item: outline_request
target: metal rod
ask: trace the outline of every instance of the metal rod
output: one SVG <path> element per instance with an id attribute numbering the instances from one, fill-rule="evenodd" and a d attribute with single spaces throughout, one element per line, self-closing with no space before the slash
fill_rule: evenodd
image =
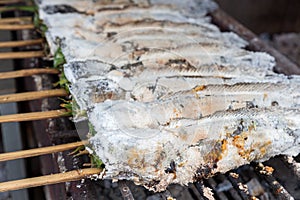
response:
<path id="1" fill-rule="evenodd" d="M 35 28 L 34 24 L 0 24 L 0 30 L 22 30 L 29 29 L 33 29 Z"/>
<path id="2" fill-rule="evenodd" d="M 55 184 L 65 182 L 80 180 L 86 178 L 95 174 L 99 174 L 103 171 L 102 170 L 97 168 L 89 168 L 85 169 L 75 170 L 72 171 L 61 173 L 54 174 L 31 178 L 28 178 L 19 180 L 11 181 L 0 183 L 0 192 L 10 191 L 15 190 L 40 186 Z"/>
<path id="3" fill-rule="evenodd" d="M 129 187 L 127 186 L 126 181 L 122 180 L 118 181 L 119 188 L 121 193 L 124 200 L 134 200 L 134 198 L 131 191 Z"/>
<path id="4" fill-rule="evenodd" d="M 43 43 L 43 39 L 36 39 L 32 40 L 28 40 L 18 41 L 14 41 L 0 42 L 0 48 L 16 47 L 27 46 L 31 45 L 35 45 Z"/>
<path id="5" fill-rule="evenodd" d="M 0 55 L 0 59 L 18 59 L 27 58 L 42 57 L 44 56 L 44 52 L 42 51 L 28 51 L 24 52 L 1 52 Z"/>
<path id="6" fill-rule="evenodd" d="M 76 148 L 80 146 L 84 145 L 88 143 L 89 142 L 85 140 L 85 141 L 76 142 L 65 144 L 38 148 L 26 150 L 22 150 L 14 152 L 2 153 L 0 155 L 0 162 L 25 158 L 43 155 L 60 152 Z"/>
<path id="7" fill-rule="evenodd" d="M 31 22 L 32 22 L 32 17 L 14 17 L 12 18 L 0 18 L 0 24 L 15 23 Z"/>
<path id="8" fill-rule="evenodd" d="M 26 101 L 44 98 L 53 97 L 63 96 L 67 96 L 68 94 L 65 89 L 55 89 L 51 90 L 46 90 L 29 92 L 19 93 L 14 94 L 0 95 L 0 103 L 18 102 L 22 101 Z"/>
<path id="9" fill-rule="evenodd" d="M 61 110 L 57 110 L 38 112 L 25 113 L 6 115 L 0 116 L 0 123 L 13 122 L 31 121 L 36 120 L 40 120 L 52 118 L 57 118 L 66 116 L 70 116 L 70 113 L 68 112 L 64 109 L 59 109 Z"/>
<path id="10" fill-rule="evenodd" d="M 59 70 L 55 69 L 47 68 L 37 68 L 33 69 L 27 69 L 14 71 L 8 72 L 0 72 L 0 80 L 3 79 L 16 78 L 20 77 L 24 77 L 33 75 L 42 74 L 59 74 Z"/>
<path id="11" fill-rule="evenodd" d="M 286 156 L 282 158 L 283 162 L 288 163 L 289 168 L 293 170 L 295 177 L 296 175 L 299 180 L 300 178 L 300 163 L 295 160 L 294 157 L 290 156 Z"/>
<path id="12" fill-rule="evenodd" d="M 261 177 L 269 184 L 270 188 L 273 192 L 275 196 L 282 200 L 289 200 L 293 199 L 292 195 L 278 182 L 272 174 L 270 175 L 262 174 L 258 172 L 257 174 Z"/>
<path id="13" fill-rule="evenodd" d="M 244 39 L 249 42 L 249 49 L 256 51 L 262 51 L 266 52 L 270 54 L 275 58 L 276 62 L 275 70 L 279 72 L 279 73 L 283 73 L 287 75 L 296 74 L 300 74 L 300 67 L 298 66 L 278 51 L 258 38 L 254 33 L 242 25 L 223 11 L 221 9 L 217 9 L 211 13 L 210 14 L 212 18 L 213 23 L 217 24 L 220 29 L 224 31 L 231 31 L 236 33 Z"/>

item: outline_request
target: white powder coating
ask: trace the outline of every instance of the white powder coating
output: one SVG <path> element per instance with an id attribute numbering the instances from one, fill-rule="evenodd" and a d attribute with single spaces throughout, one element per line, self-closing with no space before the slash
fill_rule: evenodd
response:
<path id="1" fill-rule="evenodd" d="M 187 184 L 202 178 L 210 176 L 217 172 L 224 172 L 252 161 L 264 161 L 277 154 L 298 155 L 300 146 L 300 78 L 296 76 L 287 76 L 275 74 L 272 70 L 275 63 L 274 58 L 263 52 L 251 52 L 244 49 L 248 43 L 233 33 L 224 33 L 211 23 L 207 13 L 216 8 L 215 4 L 209 0 L 169 1 L 156 0 L 142 1 L 131 1 L 127 0 L 107 1 L 56 0 L 51 1 L 41 0 L 40 5 L 40 16 L 49 28 L 46 35 L 51 51 L 55 52 L 59 43 L 67 61 L 64 67 L 65 76 L 71 82 L 70 91 L 81 109 L 87 111 L 89 121 L 94 127 L 96 134 L 89 139 L 96 155 L 104 162 L 106 170 L 102 177 L 113 179 L 128 179 L 155 191 L 163 191 L 171 183 Z"/>

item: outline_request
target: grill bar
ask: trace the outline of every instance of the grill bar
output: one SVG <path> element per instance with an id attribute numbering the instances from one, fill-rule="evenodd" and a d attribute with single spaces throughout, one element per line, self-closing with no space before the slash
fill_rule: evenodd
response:
<path id="1" fill-rule="evenodd" d="M 277 197 L 282 200 L 288 200 L 295 199 L 289 193 L 276 179 L 273 175 L 261 175 L 268 184 L 269 184 L 270 188 Z"/>
<path id="2" fill-rule="evenodd" d="M 39 176 L 41 177 L 28 178 L 20 180 L 11 181 L 0 183 L 0 192 L 10 191 L 15 190 L 34 187 L 55 184 L 65 182 L 80 180 L 86 178 L 95 174 L 100 174 L 102 170 L 97 168 L 89 168 L 85 169 L 75 170 L 63 173 L 59 173 L 50 175 Z"/>
<path id="3" fill-rule="evenodd" d="M 231 174 L 233 173 L 229 174 L 228 179 L 231 183 L 234 189 L 239 192 L 240 198 L 244 200 L 246 200 L 250 198 L 250 196 L 245 193 L 245 191 L 239 189 L 239 185 L 242 184 L 242 181 L 240 177 L 237 173 L 233 174 Z M 234 176 L 236 177 L 233 177 Z"/>
<path id="4" fill-rule="evenodd" d="M 283 158 L 285 162 L 290 164 L 292 168 L 292 171 L 293 169 L 295 175 L 300 179 L 300 163 L 296 161 L 293 157 L 289 156 L 287 156 Z"/>
<path id="5" fill-rule="evenodd" d="M 59 97 L 66 96 L 68 95 L 66 91 L 63 89 L 55 89 L 51 90 L 47 90 L 39 91 L 28 92 L 13 94 L 4 95 L 0 95 L 0 103 L 4 103 L 15 102 L 32 100 L 44 98 L 51 97 Z"/>
<path id="6" fill-rule="evenodd" d="M 60 110 L 45 111 L 39 112 L 23 113 L 19 114 L 15 114 L 0 116 L 0 123 L 13 122 L 31 121 L 38 120 L 48 119 L 53 118 L 57 118 L 66 116 L 70 116 L 70 113 L 68 112 L 64 109 L 58 109 Z"/>
<path id="7" fill-rule="evenodd" d="M 0 80 L 3 79 L 16 78 L 29 76 L 33 75 L 42 74 L 59 74 L 59 70 L 55 69 L 47 68 L 38 68 L 34 69 L 29 69 L 19 70 L 8 72 L 1 72 L 0 75 Z"/>
<path id="8" fill-rule="evenodd" d="M 59 145 L 38 148 L 27 150 L 15 151 L 17 152 L 1 153 L 0 156 L 0 162 L 11 160 L 15 160 L 16 159 L 32 157 L 37 156 L 54 153 L 60 152 L 76 148 L 80 146 L 84 145 L 88 143 L 87 141 L 79 141 L 81 142 L 77 142 Z"/>
<path id="9" fill-rule="evenodd" d="M 43 39 L 33 39 L 35 40 L 31 40 L 17 41 L 12 41 L 4 42 L 0 42 L 0 48 L 16 47 L 26 46 L 33 45 L 41 44 L 43 41 Z"/>
<path id="10" fill-rule="evenodd" d="M 281 73 L 283 73 L 287 75 L 296 74 L 300 74 L 300 69 L 298 66 L 285 56 L 275 49 L 258 38 L 254 33 L 242 25 L 223 11 L 221 9 L 217 9 L 217 10 L 211 13 L 213 23 L 217 24 L 220 28 L 226 31 L 231 31 L 236 33 L 247 41 L 249 42 L 249 49 L 256 51 L 262 51 L 266 52 L 270 54 L 275 58 L 277 63 L 275 67 L 275 70 Z"/>

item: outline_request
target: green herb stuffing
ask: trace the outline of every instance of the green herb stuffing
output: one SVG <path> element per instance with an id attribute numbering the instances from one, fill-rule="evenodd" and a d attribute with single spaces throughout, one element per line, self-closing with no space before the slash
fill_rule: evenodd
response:
<path id="1" fill-rule="evenodd" d="M 65 58 L 62 52 L 62 51 L 60 46 L 56 51 L 54 55 L 53 66 L 55 68 L 60 70 L 61 72 L 63 68 L 63 64 L 67 63 L 66 62 Z"/>
<path id="2" fill-rule="evenodd" d="M 63 53 L 61 48 L 60 45 L 54 54 L 53 61 L 53 68 L 57 69 L 61 72 L 59 76 L 59 81 L 55 83 L 54 82 L 54 87 L 58 87 L 63 88 L 69 93 L 69 86 L 70 82 L 67 79 L 65 75 L 63 70 L 63 66 L 66 62 L 65 57 Z M 34 12 L 34 15 L 33 22 L 35 26 L 39 31 L 43 38 L 45 38 L 45 33 L 48 29 L 48 28 L 39 17 L 38 12 L 38 7 L 36 6 L 17 6 L 15 7 L 10 7 L 10 9 L 16 9 L 24 11 Z M 80 108 L 75 100 L 70 97 L 68 98 L 70 99 L 66 99 L 60 98 L 60 99 L 63 103 L 62 102 L 61 107 L 65 108 L 69 113 L 69 114 L 73 114 L 73 116 L 86 116 L 86 111 L 82 110 L 80 110 Z M 91 160 L 91 165 L 92 167 L 101 168 L 105 168 L 105 166 L 101 159 L 100 159 L 93 153 L 94 154 L 89 154 L 89 156 Z M 93 137 L 96 133 L 96 132 L 93 125 L 89 122 L 88 121 L 89 135 Z M 81 150 L 85 147 L 84 146 L 80 146 L 73 153 Z"/>
<path id="3" fill-rule="evenodd" d="M 97 132 L 96 131 L 93 125 L 89 122 L 88 121 L 89 135 L 92 136 L 96 135 Z"/>
<path id="4" fill-rule="evenodd" d="M 93 167 L 104 169 L 105 167 L 105 166 L 101 159 L 99 159 L 96 155 L 92 154 L 90 154 L 92 168 Z"/>

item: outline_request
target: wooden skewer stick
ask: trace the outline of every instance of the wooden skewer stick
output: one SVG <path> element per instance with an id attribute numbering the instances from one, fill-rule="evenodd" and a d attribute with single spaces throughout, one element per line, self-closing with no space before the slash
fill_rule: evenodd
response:
<path id="1" fill-rule="evenodd" d="M 0 13 L 4 12 L 8 12 L 16 10 L 17 9 L 9 7 L 3 6 L 1 7 L 0 8 Z"/>
<path id="2" fill-rule="evenodd" d="M 0 103 L 6 103 L 13 102 L 26 101 L 38 99 L 50 97 L 67 96 L 68 94 L 65 89 L 54 89 L 52 90 L 46 90 L 29 92 L 19 93 L 14 94 L 0 95 Z"/>
<path id="3" fill-rule="evenodd" d="M 1 0 L 0 3 L 1 4 L 9 4 L 16 3 L 23 2 L 23 0 Z"/>
<path id="4" fill-rule="evenodd" d="M 16 59 L 29 58 L 38 57 L 42 57 L 44 56 L 44 52 L 42 51 L 27 51 L 25 52 L 6 52 L 0 53 L 0 59 Z"/>
<path id="5" fill-rule="evenodd" d="M 68 112 L 64 109 L 59 109 L 61 110 L 56 110 L 39 112 L 23 113 L 17 114 L 13 114 L 0 116 L 0 123 L 11 122 L 18 122 L 27 121 L 40 120 L 52 118 L 57 118 L 66 116 L 70 116 L 70 113 Z"/>
<path id="6" fill-rule="evenodd" d="M 0 18 L 0 24 L 15 23 L 31 22 L 32 22 L 32 18 L 30 17 L 15 17 L 11 18 Z"/>
<path id="7" fill-rule="evenodd" d="M 76 148 L 83 145 L 87 144 L 88 142 L 86 139 L 85 141 L 75 142 L 66 144 L 51 146 L 47 147 L 35 148 L 36 149 L 23 150 L 14 152 L 2 153 L 0 155 L 0 162 L 18 159 L 31 157 L 43 155 L 60 152 Z"/>
<path id="8" fill-rule="evenodd" d="M 0 42 L 0 48 L 14 47 L 18 47 L 25 46 L 34 45 L 41 44 L 43 41 L 43 39 L 35 39 L 33 40 L 28 40 L 18 41 L 14 41 Z"/>
<path id="9" fill-rule="evenodd" d="M 36 68 L 34 69 L 27 69 L 14 71 L 8 72 L 0 72 L 0 79 L 6 79 L 13 78 L 24 77 L 33 75 L 42 74 L 59 74 L 59 70 L 55 69 L 47 68 Z"/>
<path id="10" fill-rule="evenodd" d="M 0 30 L 22 30 L 29 29 L 33 29 L 35 28 L 34 24 L 0 24 Z"/>
<path id="11" fill-rule="evenodd" d="M 50 175 L 40 176 L 41 177 L 28 178 L 20 180 L 11 181 L 0 183 L 0 192 L 10 191 L 15 190 L 40 186 L 54 184 L 65 182 L 80 180 L 89 176 L 91 176 L 95 174 L 99 174 L 103 171 L 102 170 L 97 168 L 89 168 L 85 169 L 75 170 L 63 173 L 59 173 Z"/>

